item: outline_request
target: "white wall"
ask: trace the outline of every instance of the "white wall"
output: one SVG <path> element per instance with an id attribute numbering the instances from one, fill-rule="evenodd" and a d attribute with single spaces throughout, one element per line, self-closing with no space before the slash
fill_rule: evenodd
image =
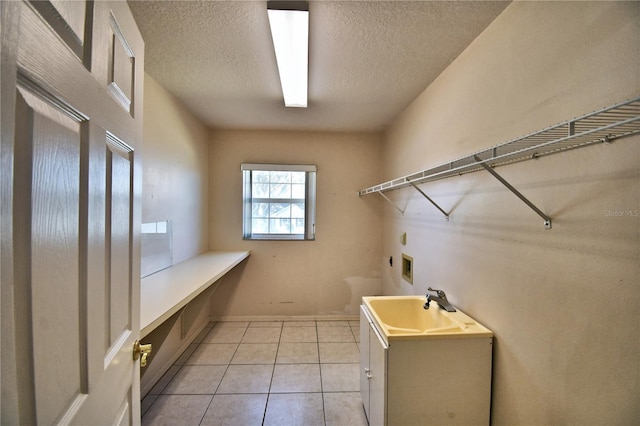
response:
<path id="1" fill-rule="evenodd" d="M 208 249 L 208 128 L 201 123 L 174 97 L 148 75 L 145 75 L 143 185 L 142 216 L 143 223 L 167 220 L 173 220 L 173 256 L 174 264 L 187 259 Z"/>
<path id="2" fill-rule="evenodd" d="M 383 267 L 383 287 L 386 294 L 423 294 L 428 286 L 445 289 L 453 303 L 495 331 L 492 424 L 636 424 L 640 419 L 640 238 L 640 137 L 636 136 L 496 169 L 499 173 L 553 219 L 553 230 L 544 230 L 542 220 L 489 174 L 481 172 L 422 185 L 422 189 L 452 215 L 450 223 L 411 187 L 390 194 L 398 204 L 408 208 L 404 217 L 385 204 L 382 256 L 398 259 L 403 251 L 415 259 L 413 287 L 402 280 L 397 262 Z M 388 180 L 448 161 L 640 94 L 640 2 L 517 2 L 510 5 L 430 87 L 389 128 L 384 139 L 384 179 Z M 617 210 L 630 211 L 622 216 L 611 216 L 607 212 Z M 400 246 L 399 237 L 407 231 L 407 246 Z"/>
<path id="3" fill-rule="evenodd" d="M 210 142 L 210 248 L 224 250 L 251 250 L 251 255 L 244 265 L 226 276 L 212 299 L 212 317 L 273 316 L 287 317 L 329 315 L 357 315 L 361 295 L 380 293 L 381 219 L 377 200 L 357 198 L 357 190 L 382 178 L 380 135 L 309 132 L 263 131 L 229 131 L 212 131 Z M 242 241 L 242 176 L 239 165 L 244 162 L 296 163 L 317 165 L 316 241 Z"/>

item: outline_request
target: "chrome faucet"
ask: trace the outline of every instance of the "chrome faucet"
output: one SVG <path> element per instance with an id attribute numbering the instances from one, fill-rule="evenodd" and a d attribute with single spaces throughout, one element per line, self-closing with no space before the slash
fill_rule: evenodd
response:
<path id="1" fill-rule="evenodd" d="M 429 286 L 428 290 L 436 293 L 438 295 L 426 294 L 426 302 L 423 306 L 425 310 L 429 309 L 431 301 L 435 301 L 439 305 L 441 309 L 445 309 L 448 312 L 456 312 L 456 309 L 451 305 L 447 299 L 445 292 L 443 290 L 439 290 L 433 289 Z"/>

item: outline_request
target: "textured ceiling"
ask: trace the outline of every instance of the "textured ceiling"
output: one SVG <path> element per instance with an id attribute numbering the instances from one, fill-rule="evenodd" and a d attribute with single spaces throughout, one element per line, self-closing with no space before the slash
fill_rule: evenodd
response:
<path id="1" fill-rule="evenodd" d="M 344 131 L 373 131 L 383 129 L 441 73 L 507 6 L 509 2 L 487 1 L 311 1 L 310 5 L 309 76 L 309 108 L 284 108 L 266 10 L 266 1 L 128 1 L 145 42 L 145 68 L 147 73 L 178 98 L 202 121 L 213 128 L 234 129 L 288 129 Z"/>

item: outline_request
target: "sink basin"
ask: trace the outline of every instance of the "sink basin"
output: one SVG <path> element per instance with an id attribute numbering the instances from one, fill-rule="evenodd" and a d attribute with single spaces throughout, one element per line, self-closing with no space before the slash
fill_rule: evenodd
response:
<path id="1" fill-rule="evenodd" d="M 461 329 L 460 325 L 442 313 L 434 302 L 431 309 L 425 310 L 423 307 L 425 303 L 426 299 L 418 296 L 407 296 L 405 297 L 380 297 L 370 298 L 369 305 L 374 313 L 381 322 L 392 333 L 408 332 L 417 333 L 422 333 L 427 331 L 434 332 L 456 329 L 457 332 Z"/>
<path id="2" fill-rule="evenodd" d="M 455 312 L 448 312 L 439 308 L 438 304 L 432 301 L 430 309 L 426 310 L 423 307 L 426 301 L 426 296 L 377 296 L 375 297 L 363 297 L 363 304 L 371 315 L 388 340 L 412 338 L 443 337 L 454 337 L 491 336 L 492 332 L 459 310 Z"/>

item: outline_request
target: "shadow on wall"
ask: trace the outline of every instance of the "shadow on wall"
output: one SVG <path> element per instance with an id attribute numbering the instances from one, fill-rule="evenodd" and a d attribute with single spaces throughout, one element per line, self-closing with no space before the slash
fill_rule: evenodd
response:
<path id="1" fill-rule="evenodd" d="M 238 289 L 243 274 L 246 267 L 247 261 L 251 258 L 249 256 L 224 275 L 221 279 L 216 290 L 211 297 L 210 304 L 210 312 L 215 314 L 216 317 L 226 317 L 232 304 L 228 302 L 234 299 L 234 295 Z M 222 299 L 223 303 L 216 303 L 217 301 Z"/>
<path id="2" fill-rule="evenodd" d="M 343 280 L 351 291 L 349 305 L 345 305 L 344 312 L 347 314 L 353 314 L 355 315 L 359 313 L 359 307 L 363 296 L 373 296 L 382 294 L 382 281 L 381 276 L 377 274 L 378 276 L 369 278 L 360 276 L 348 277 Z"/>
<path id="3" fill-rule="evenodd" d="M 330 306 L 321 307 L 317 306 L 315 311 L 306 313 L 306 315 L 349 315 L 358 316 L 362 296 L 382 295 L 382 278 L 378 273 L 377 276 L 369 277 L 357 276 L 347 277 L 340 281 L 336 281 L 334 285 L 324 287 L 321 291 L 330 293 L 332 297 L 318 298 L 322 300 L 330 300 Z M 245 266 L 245 261 L 224 276 L 223 280 L 211 298 L 211 312 L 214 317 L 228 317 L 234 303 L 230 303 L 236 296 Z M 286 312 L 280 312 L 276 315 L 286 315 Z"/>
<path id="4" fill-rule="evenodd" d="M 374 273 L 374 277 L 353 276 L 344 278 L 340 281 L 336 280 L 325 285 L 321 290 L 323 294 L 320 300 L 324 300 L 322 306 L 318 306 L 319 315 L 334 316 L 345 316 L 343 315 L 356 316 L 359 314 L 359 307 L 363 296 L 380 295 L 382 290 L 382 280 L 379 273 Z"/>

